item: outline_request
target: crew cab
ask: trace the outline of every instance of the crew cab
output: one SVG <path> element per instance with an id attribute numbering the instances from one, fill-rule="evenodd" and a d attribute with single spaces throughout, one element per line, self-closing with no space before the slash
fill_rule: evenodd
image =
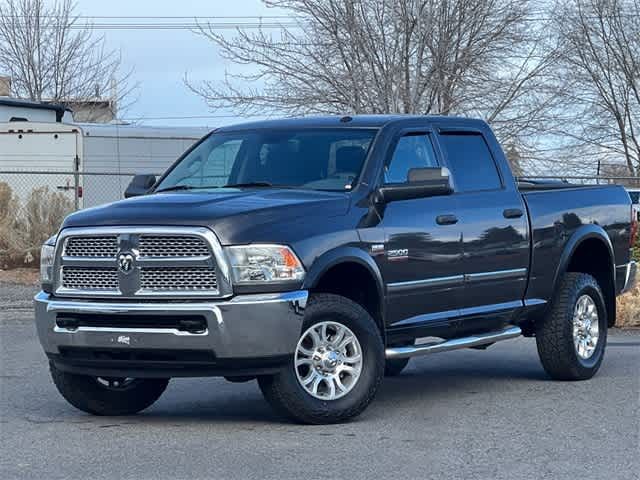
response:
<path id="1" fill-rule="evenodd" d="M 58 390 L 74 407 L 98 415 L 134 414 L 157 400 L 173 376 L 223 376 L 233 382 L 257 380 L 266 399 L 281 413 L 303 423 L 341 422 L 360 414 L 373 399 L 384 375 L 398 375 L 413 356 L 461 348 L 485 348 L 494 343 L 524 335 L 535 338 L 542 366 L 553 380 L 586 380 L 595 374 L 603 361 L 608 329 L 616 320 L 616 296 L 633 287 L 637 271 L 630 252 L 638 228 L 628 193 L 622 187 L 517 181 L 490 127 L 484 121 L 452 117 L 387 115 L 273 120 L 216 129 L 189 150 L 159 179 L 149 175 L 136 175 L 126 193 L 128 199 L 73 213 L 42 249 L 42 291 L 35 297 L 36 327 Z"/>

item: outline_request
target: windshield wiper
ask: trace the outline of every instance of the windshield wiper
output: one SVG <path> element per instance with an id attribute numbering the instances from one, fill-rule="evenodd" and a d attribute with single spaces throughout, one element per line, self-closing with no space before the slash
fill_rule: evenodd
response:
<path id="1" fill-rule="evenodd" d="M 189 190 L 195 188 L 195 187 L 188 185 L 176 185 L 172 186 L 156 190 L 152 193 L 159 193 L 172 191 Z"/>
<path id="2" fill-rule="evenodd" d="M 228 184 L 223 186 L 223 188 L 229 188 L 252 187 L 273 187 L 273 184 L 269 182 L 265 181 L 258 181 L 254 182 L 248 182 L 242 183 Z"/>

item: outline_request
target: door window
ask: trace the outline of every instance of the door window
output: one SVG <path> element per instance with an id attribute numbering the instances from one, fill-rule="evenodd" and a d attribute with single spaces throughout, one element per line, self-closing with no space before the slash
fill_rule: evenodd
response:
<path id="1" fill-rule="evenodd" d="M 400 138 L 389 163 L 385 166 L 384 177 L 385 183 L 403 183 L 407 182 L 408 174 L 411 169 L 416 168 L 438 167 L 438 164 L 434 149 L 429 136 L 424 134 L 417 135 L 407 135 Z"/>
<path id="2" fill-rule="evenodd" d="M 494 161 L 490 151 L 482 135 L 468 132 L 456 132 L 440 134 L 440 140 L 448 161 L 456 188 L 457 192 L 468 192 L 484 190 L 493 190 L 501 188 L 502 184 Z"/>

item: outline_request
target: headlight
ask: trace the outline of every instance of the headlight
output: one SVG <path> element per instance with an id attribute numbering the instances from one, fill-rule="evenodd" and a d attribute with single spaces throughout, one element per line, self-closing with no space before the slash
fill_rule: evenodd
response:
<path id="1" fill-rule="evenodd" d="M 55 248 L 55 237 L 51 237 L 41 248 L 40 265 L 41 283 L 45 284 L 48 283 L 52 283 L 53 279 L 53 268 Z"/>
<path id="2" fill-rule="evenodd" d="M 258 284 L 288 281 L 299 281 L 304 278 L 305 272 L 301 263 L 293 251 L 288 246 L 272 245 L 249 245 L 245 246 L 234 246 L 224 248 L 229 259 L 233 278 L 235 284 Z"/>

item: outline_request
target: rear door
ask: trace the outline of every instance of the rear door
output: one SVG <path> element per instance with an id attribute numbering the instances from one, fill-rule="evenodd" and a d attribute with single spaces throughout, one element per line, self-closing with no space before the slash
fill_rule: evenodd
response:
<path id="1" fill-rule="evenodd" d="M 530 252 L 527 219 L 524 202 L 512 179 L 504 178 L 497 166 L 496 157 L 503 152 L 492 152 L 482 132 L 474 129 L 439 129 L 438 140 L 452 174 L 463 242 L 464 293 L 460 304 L 462 317 L 466 317 L 466 327 L 485 329 L 501 323 L 516 309 L 521 307 L 526 286 Z"/>

